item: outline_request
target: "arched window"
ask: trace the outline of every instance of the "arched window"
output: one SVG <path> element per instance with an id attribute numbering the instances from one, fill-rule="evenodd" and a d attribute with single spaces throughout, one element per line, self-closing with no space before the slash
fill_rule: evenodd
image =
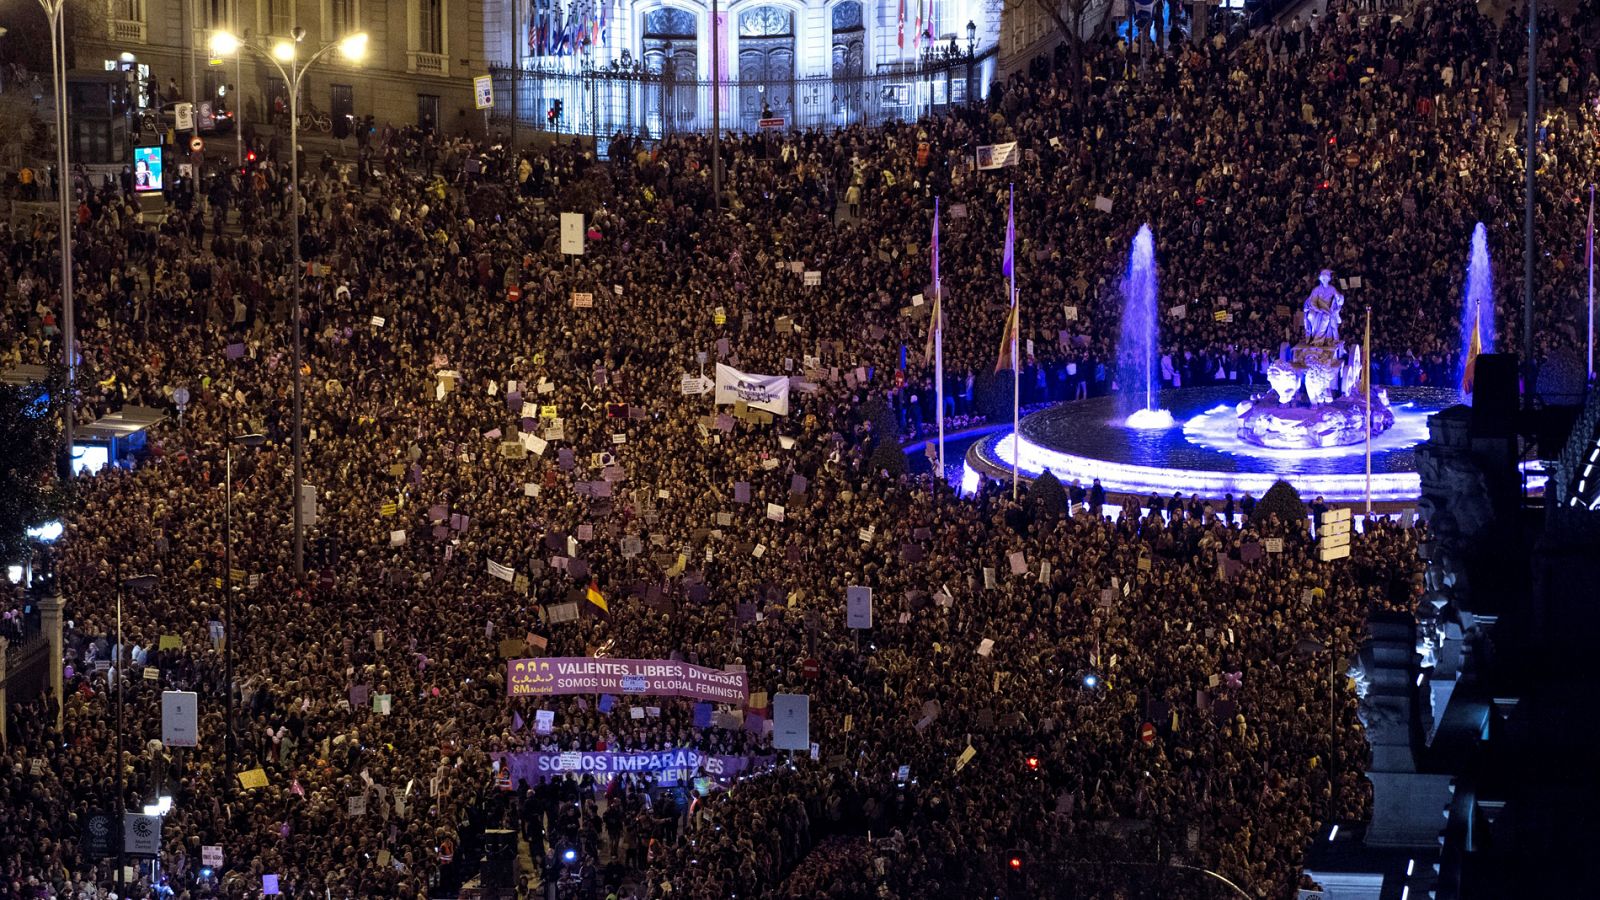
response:
<path id="1" fill-rule="evenodd" d="M 694 80 L 697 74 L 697 20 L 691 12 L 677 7 L 662 7 L 646 12 L 644 17 L 642 54 L 646 67 L 653 72 L 662 72 L 665 61 L 670 57 L 673 63 L 672 74 L 682 80 Z"/>
<path id="2" fill-rule="evenodd" d="M 741 11 L 738 20 L 738 50 L 741 115 L 746 129 L 754 130 L 756 120 L 766 115 L 786 117 L 790 114 L 795 73 L 795 39 L 794 16 L 788 9 L 776 6 L 761 6 Z"/>
<path id="3" fill-rule="evenodd" d="M 832 72 L 835 78 L 847 78 L 860 76 L 864 68 L 864 45 L 865 33 L 861 3 L 856 0 L 843 0 L 832 8 Z"/>

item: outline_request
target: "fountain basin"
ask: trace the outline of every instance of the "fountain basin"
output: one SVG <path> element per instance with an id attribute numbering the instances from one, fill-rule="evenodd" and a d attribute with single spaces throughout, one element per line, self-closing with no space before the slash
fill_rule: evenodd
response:
<path id="1" fill-rule="evenodd" d="M 1360 397 L 1342 398 L 1317 406 L 1283 404 L 1275 395 L 1269 394 L 1253 402 L 1240 420 L 1238 436 L 1248 443 L 1267 448 L 1299 450 L 1361 444 L 1366 440 L 1367 410 L 1365 401 Z M 1374 438 L 1386 431 L 1395 423 L 1394 413 L 1379 399 L 1372 410 L 1371 427 Z"/>

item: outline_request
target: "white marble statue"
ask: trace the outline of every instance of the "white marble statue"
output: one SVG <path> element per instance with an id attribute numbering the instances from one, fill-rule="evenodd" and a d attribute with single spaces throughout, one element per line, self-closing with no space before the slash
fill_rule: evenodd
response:
<path id="1" fill-rule="evenodd" d="M 1307 339 L 1310 343 L 1337 343 L 1341 312 L 1345 298 L 1332 284 L 1332 270 L 1324 269 L 1319 274 L 1319 285 L 1313 289 L 1304 304 L 1304 327 Z"/>

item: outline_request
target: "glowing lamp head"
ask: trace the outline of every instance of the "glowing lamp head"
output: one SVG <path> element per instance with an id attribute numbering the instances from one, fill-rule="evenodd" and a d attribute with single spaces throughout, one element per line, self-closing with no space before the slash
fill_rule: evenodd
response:
<path id="1" fill-rule="evenodd" d="M 296 53 L 295 44 L 290 41 L 280 41 L 272 47 L 272 53 L 273 57 L 281 62 L 290 62 L 294 60 Z"/>
<path id="2" fill-rule="evenodd" d="M 1097 675 L 1093 673 L 1088 673 L 1083 678 L 1083 683 L 1086 688 L 1092 689 L 1098 686 L 1099 680 Z"/>
<path id="3" fill-rule="evenodd" d="M 339 50 L 346 59 L 353 62 L 358 62 L 363 59 L 367 51 L 369 37 L 366 32 L 359 32 L 343 38 L 339 44 Z"/>
<path id="4" fill-rule="evenodd" d="M 577 857 L 577 853 L 575 849 L 570 849 L 570 848 L 563 851 L 562 856 L 563 861 L 570 864 L 576 861 Z"/>
<path id="5" fill-rule="evenodd" d="M 209 48 L 213 56 L 220 57 L 232 56 L 238 51 L 240 44 L 239 38 L 227 31 L 217 31 L 212 34 L 209 40 Z"/>

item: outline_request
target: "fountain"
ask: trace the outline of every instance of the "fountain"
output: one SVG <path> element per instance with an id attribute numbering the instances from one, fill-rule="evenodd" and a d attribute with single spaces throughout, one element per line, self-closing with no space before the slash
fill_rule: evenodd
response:
<path id="1" fill-rule="evenodd" d="M 1461 362 L 1457 370 L 1457 384 L 1465 385 L 1465 365 L 1470 352 L 1473 329 L 1477 326 L 1481 352 L 1492 352 L 1494 340 L 1495 309 L 1493 299 L 1492 272 L 1488 250 L 1486 227 L 1479 221 L 1473 232 L 1462 307 L 1460 340 Z"/>
<path id="2" fill-rule="evenodd" d="M 1332 271 L 1324 269 L 1319 275 L 1319 283 L 1304 302 L 1305 341 L 1293 347 L 1290 358 L 1272 361 L 1266 373 L 1271 390 L 1240 404 L 1238 437 L 1248 443 L 1267 448 L 1300 450 L 1343 446 L 1367 440 L 1367 368 L 1358 345 L 1349 347 L 1338 337 L 1344 296 L 1332 286 Z M 1395 420 L 1385 391 L 1378 389 L 1372 393 L 1375 403 L 1369 418 L 1373 437 L 1391 428 Z"/>
<path id="3" fill-rule="evenodd" d="M 1174 421 L 1169 411 L 1160 409 L 1156 406 L 1158 312 L 1157 307 L 1158 278 L 1154 256 L 1152 231 L 1146 223 L 1140 229 L 1133 240 L 1127 272 L 1122 284 L 1123 306 L 1118 354 L 1121 371 L 1119 379 L 1123 398 L 1130 398 L 1128 405 L 1143 402 L 1124 419 L 1128 427 L 1142 429 L 1164 429 L 1173 427 Z"/>

